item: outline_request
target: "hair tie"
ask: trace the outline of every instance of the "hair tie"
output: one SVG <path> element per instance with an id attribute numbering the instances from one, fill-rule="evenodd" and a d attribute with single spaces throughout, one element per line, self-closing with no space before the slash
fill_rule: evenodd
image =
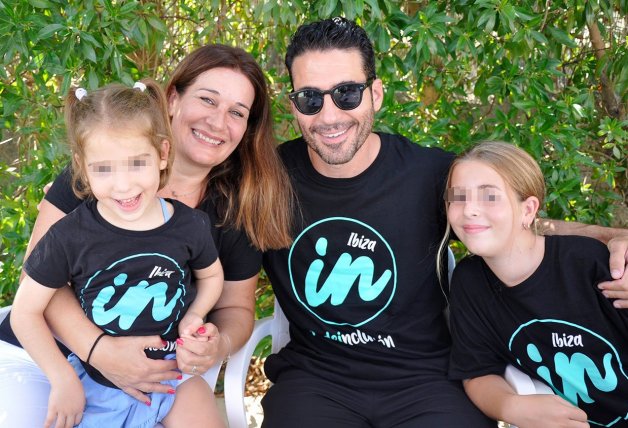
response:
<path id="1" fill-rule="evenodd" d="M 146 90 L 146 85 L 142 82 L 138 81 L 134 83 L 133 88 L 134 89 L 138 89 L 143 92 Z"/>
<path id="2" fill-rule="evenodd" d="M 82 88 L 77 88 L 75 92 L 75 95 L 78 100 L 81 101 L 83 97 L 84 97 L 88 94 L 87 93 L 86 89 Z"/>

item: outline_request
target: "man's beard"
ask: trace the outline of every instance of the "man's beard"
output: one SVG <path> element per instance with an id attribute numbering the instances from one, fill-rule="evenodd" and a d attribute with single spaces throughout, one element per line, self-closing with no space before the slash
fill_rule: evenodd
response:
<path id="1" fill-rule="evenodd" d="M 303 132 L 303 136 L 310 149 L 316 153 L 326 164 L 333 165 L 342 165 L 350 162 L 372 132 L 374 117 L 374 111 L 370 110 L 363 118 L 363 121 L 340 122 L 336 124 L 328 126 L 315 126 L 308 128 L 307 132 Z M 316 136 L 322 133 L 332 134 L 336 129 L 341 129 L 350 130 L 357 126 L 357 131 L 351 141 L 344 141 L 336 148 L 331 148 L 324 144 L 317 141 Z"/>

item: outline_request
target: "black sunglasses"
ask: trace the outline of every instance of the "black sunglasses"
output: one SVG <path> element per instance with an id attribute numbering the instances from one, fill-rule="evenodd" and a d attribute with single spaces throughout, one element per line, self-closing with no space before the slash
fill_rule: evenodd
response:
<path id="1" fill-rule="evenodd" d="M 364 83 L 349 83 L 341 84 L 327 91 L 322 91 L 315 89 L 305 89 L 288 94 L 289 98 L 294 104 L 297 110 L 301 113 L 307 115 L 313 115 L 319 113 L 323 106 L 325 94 L 330 94 L 335 105 L 342 110 L 351 110 L 356 108 L 361 104 L 363 91 L 372 84 L 373 79 L 369 79 Z"/>

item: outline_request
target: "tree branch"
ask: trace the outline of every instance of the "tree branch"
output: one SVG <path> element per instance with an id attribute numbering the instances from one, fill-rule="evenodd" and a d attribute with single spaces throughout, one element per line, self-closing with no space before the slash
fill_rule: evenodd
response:
<path id="1" fill-rule="evenodd" d="M 550 9 L 551 2 L 552 1 L 548 0 L 546 1 L 545 10 L 545 11 L 543 19 L 539 32 L 541 32 L 542 33 L 546 25 L 548 16 Z"/>
<path id="2" fill-rule="evenodd" d="M 616 118 L 620 118 L 622 114 L 620 104 L 606 73 L 606 66 L 600 72 L 601 95 L 603 104 L 609 116 Z M 606 48 L 596 21 L 586 23 L 589 30 L 591 42 L 594 49 L 594 54 L 598 61 L 602 60 L 605 54 Z"/>

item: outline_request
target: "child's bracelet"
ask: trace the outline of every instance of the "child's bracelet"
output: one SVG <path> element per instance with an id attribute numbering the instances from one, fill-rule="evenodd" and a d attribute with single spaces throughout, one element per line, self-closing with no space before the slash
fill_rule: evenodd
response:
<path id="1" fill-rule="evenodd" d="M 103 332 L 96 338 L 90 350 L 87 358 L 86 363 L 87 364 L 89 365 L 90 359 L 95 348 L 98 343 L 98 342 L 107 334 Z"/>

